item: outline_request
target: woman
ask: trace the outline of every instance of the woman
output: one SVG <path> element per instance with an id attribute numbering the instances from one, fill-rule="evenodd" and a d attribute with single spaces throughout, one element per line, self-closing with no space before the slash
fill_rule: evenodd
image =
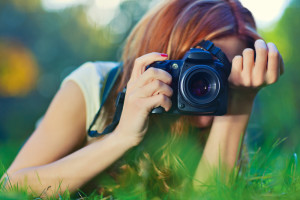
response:
<path id="1" fill-rule="evenodd" d="M 7 176 L 12 184 L 29 185 L 32 190 L 39 193 L 45 191 L 50 194 L 58 189 L 74 191 L 108 168 L 132 148 L 147 145 L 147 141 L 153 141 L 153 137 L 157 136 L 151 129 L 158 128 L 170 130 L 169 139 L 178 141 L 185 136 L 185 131 L 192 127 L 195 133 L 205 129 L 207 133 L 197 133 L 193 134 L 204 138 L 203 154 L 194 171 L 194 180 L 193 184 L 196 189 L 209 180 L 211 167 L 218 168 L 220 163 L 229 171 L 233 170 L 237 163 L 240 153 L 239 146 L 244 134 L 251 112 L 253 102 L 258 90 L 266 85 L 275 83 L 283 72 L 283 63 L 279 52 L 273 43 L 266 44 L 257 33 L 254 20 L 250 12 L 237 1 L 233 0 L 205 0 L 201 1 L 187 0 L 166 0 L 153 9 L 139 22 L 130 35 L 124 49 L 122 58 L 124 69 L 113 88 L 110 97 L 97 121 L 99 131 L 111 122 L 114 111 L 114 102 L 118 93 L 127 85 L 127 90 L 123 110 L 120 121 L 115 130 L 106 136 L 91 140 L 87 136 L 86 132 L 99 106 L 98 98 L 99 82 L 107 76 L 106 70 L 113 64 L 101 63 L 88 63 L 82 66 L 66 79 L 50 105 L 41 123 L 23 147 L 10 167 L 7 171 Z M 168 73 L 162 70 L 152 68 L 145 71 L 146 66 L 156 61 L 181 59 L 185 53 L 203 39 L 210 40 L 224 52 L 232 63 L 232 69 L 229 79 L 230 84 L 228 112 L 225 116 L 185 116 L 174 119 L 149 116 L 149 112 L 155 107 L 162 106 L 165 110 L 169 110 L 172 103 L 170 99 L 173 92 L 170 86 L 172 78 Z M 155 173 L 160 173 L 161 176 L 154 176 L 162 183 L 158 189 L 166 194 L 170 189 L 169 183 L 166 177 L 161 178 L 167 170 L 161 170 L 170 166 L 165 162 L 164 147 L 160 148 L 163 156 L 163 167 L 157 166 L 155 162 L 151 161 L 155 156 L 141 150 L 144 160 L 149 160 Z M 144 163 L 141 158 L 136 166 L 140 168 L 137 172 L 143 171 Z M 124 171 L 133 170 L 129 164 L 120 166 Z M 177 176 L 175 171 L 172 176 Z"/>

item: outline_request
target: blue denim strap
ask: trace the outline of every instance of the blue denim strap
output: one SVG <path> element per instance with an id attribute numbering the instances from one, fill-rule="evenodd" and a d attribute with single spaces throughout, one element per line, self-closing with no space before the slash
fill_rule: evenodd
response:
<path id="1" fill-rule="evenodd" d="M 96 121 L 100 114 L 101 110 L 107 99 L 118 77 L 121 72 L 122 72 L 123 68 L 123 63 L 120 63 L 120 64 L 113 68 L 109 71 L 105 86 L 104 85 L 104 89 L 102 93 L 101 101 L 99 109 L 96 114 L 87 132 L 90 137 L 97 137 L 104 134 L 106 133 L 99 133 L 95 130 L 91 130 Z"/>

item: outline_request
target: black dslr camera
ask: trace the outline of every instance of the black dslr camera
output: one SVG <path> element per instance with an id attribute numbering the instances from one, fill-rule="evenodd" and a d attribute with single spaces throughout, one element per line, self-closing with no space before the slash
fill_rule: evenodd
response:
<path id="1" fill-rule="evenodd" d="M 167 112 L 161 107 L 156 108 L 152 110 L 152 113 L 166 113 L 174 114 L 197 115 L 224 115 L 227 111 L 228 87 L 228 79 L 231 69 L 231 64 L 224 53 L 210 41 L 204 40 L 197 45 L 201 48 L 191 48 L 185 55 L 182 60 L 168 60 L 154 63 L 148 66 L 147 69 L 151 67 L 158 68 L 166 71 L 172 75 L 172 81 L 171 88 L 173 89 L 172 104 L 172 108 Z"/>

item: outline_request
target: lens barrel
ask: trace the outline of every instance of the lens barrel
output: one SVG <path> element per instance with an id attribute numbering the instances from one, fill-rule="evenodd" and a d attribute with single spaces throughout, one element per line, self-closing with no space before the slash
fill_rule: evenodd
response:
<path id="1" fill-rule="evenodd" d="M 218 75 L 216 70 L 208 66 L 204 65 L 197 65 L 190 68 L 184 73 L 180 82 L 180 92 L 184 98 L 190 105 L 200 107 L 204 106 L 210 103 L 216 99 L 220 91 L 220 79 Z"/>

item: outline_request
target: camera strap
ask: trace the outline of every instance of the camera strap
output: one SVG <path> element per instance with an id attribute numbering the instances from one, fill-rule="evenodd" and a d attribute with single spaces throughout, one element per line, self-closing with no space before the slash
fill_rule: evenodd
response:
<path id="1" fill-rule="evenodd" d="M 202 41 L 198 43 L 195 47 L 199 46 L 203 48 L 203 49 L 208 51 L 214 56 L 221 61 L 224 65 L 224 70 L 227 77 L 229 77 L 229 76 L 231 72 L 231 64 L 227 57 L 222 51 L 219 47 L 215 46 L 214 43 L 208 40 L 202 40 Z"/>
<path id="2" fill-rule="evenodd" d="M 120 63 L 120 64 L 113 68 L 109 71 L 107 79 L 102 93 L 101 100 L 102 100 L 99 108 L 87 132 L 90 137 L 96 137 L 112 132 L 118 123 L 120 118 L 123 106 L 123 102 L 125 97 L 125 93 L 124 91 L 120 93 L 119 93 L 116 104 L 116 109 L 115 116 L 114 116 L 112 124 L 111 124 L 105 128 L 105 130 L 101 133 L 97 132 L 97 130 L 91 130 L 99 116 L 103 107 L 103 106 L 107 99 L 119 75 L 122 72 L 123 68 L 123 63 Z"/>

